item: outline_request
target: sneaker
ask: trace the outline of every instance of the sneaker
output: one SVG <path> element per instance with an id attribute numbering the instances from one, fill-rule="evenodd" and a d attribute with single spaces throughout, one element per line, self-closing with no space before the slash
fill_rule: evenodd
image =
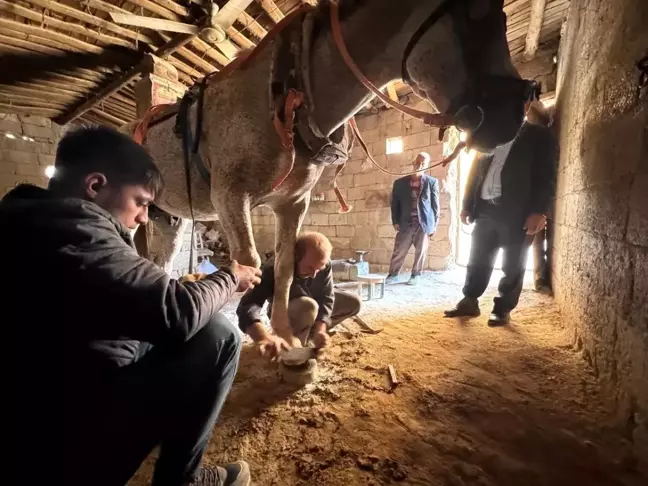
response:
<path id="1" fill-rule="evenodd" d="M 477 299 L 465 297 L 452 309 L 444 312 L 445 317 L 451 318 L 460 317 L 477 317 L 480 315 L 480 311 Z"/>
<path id="2" fill-rule="evenodd" d="M 420 279 L 420 276 L 416 275 L 412 275 L 407 283 L 409 285 L 414 286 L 418 284 Z"/>
<path id="3" fill-rule="evenodd" d="M 250 472 L 248 464 L 244 461 L 237 461 L 239 462 L 223 465 L 225 466 L 206 467 L 200 468 L 193 480 L 185 486 L 249 486 L 251 482 Z"/>
<path id="4" fill-rule="evenodd" d="M 393 284 L 398 283 L 399 279 L 399 276 L 397 275 L 388 275 L 386 278 L 385 283 L 389 285 L 389 284 Z"/>

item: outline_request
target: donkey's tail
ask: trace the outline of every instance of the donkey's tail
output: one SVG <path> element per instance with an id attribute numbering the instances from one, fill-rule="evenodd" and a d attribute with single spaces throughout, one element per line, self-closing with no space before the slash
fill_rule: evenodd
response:
<path id="1" fill-rule="evenodd" d="M 141 53 L 119 46 L 112 46 L 99 53 L 87 53 L 67 52 L 55 55 L 37 54 L 24 54 L 4 53 L 0 55 L 0 85 L 14 85 L 20 82 L 27 82 L 36 79 L 46 79 L 51 73 L 59 73 L 72 71 L 79 68 L 91 69 L 104 68 L 125 70 L 135 65 L 141 58 Z"/>

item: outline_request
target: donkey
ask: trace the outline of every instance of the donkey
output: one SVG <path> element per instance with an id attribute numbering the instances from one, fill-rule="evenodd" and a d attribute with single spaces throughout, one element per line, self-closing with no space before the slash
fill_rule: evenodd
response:
<path id="1" fill-rule="evenodd" d="M 295 344 L 288 322 L 288 298 L 294 272 L 294 245 L 310 200 L 311 191 L 326 166 L 308 143 L 296 144 L 297 150 L 291 155 L 278 135 L 271 114 L 279 99 L 284 100 L 286 92 L 277 94 L 276 72 L 296 45 L 280 38 L 274 41 L 243 68 L 234 70 L 221 80 L 205 85 L 199 153 L 209 171 L 208 180 L 197 170 L 190 171 L 192 199 L 189 203 L 183 152 L 174 130 L 174 119 L 165 120 L 151 127 L 144 143 L 162 172 L 167 187 L 155 205 L 170 215 L 187 220 L 219 220 L 227 238 L 232 258 L 246 265 L 258 266 L 260 262 L 253 237 L 250 210 L 264 204 L 273 210 L 276 220 L 275 247 L 275 293 L 272 306 L 272 327 L 277 334 Z M 380 88 L 399 78 L 409 83 L 416 94 L 432 103 L 438 111 L 453 116 L 459 125 L 468 128 L 471 147 L 485 152 L 513 139 L 522 123 L 526 85 L 512 65 L 506 37 L 506 22 L 502 0 L 338 0 L 341 31 L 355 64 L 372 83 Z M 335 144 L 346 152 L 337 162 L 345 162 L 352 143 L 346 124 L 373 96 L 352 74 L 336 47 L 329 20 L 331 1 L 321 1 L 316 9 L 292 21 L 302 34 L 300 64 L 290 72 L 299 71 L 305 99 L 296 112 L 302 135 L 307 132 L 312 139 Z M 168 259 L 177 254 L 177 233 L 164 231 L 167 239 Z M 274 184 L 292 162 L 294 156 L 294 167 L 278 187 Z M 197 109 L 194 105 L 190 117 L 196 125 Z M 178 224 L 175 231 L 183 231 L 186 224 Z"/>

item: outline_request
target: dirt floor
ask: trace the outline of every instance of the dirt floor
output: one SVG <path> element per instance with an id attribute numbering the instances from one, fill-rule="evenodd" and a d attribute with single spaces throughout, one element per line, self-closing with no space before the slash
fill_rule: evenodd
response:
<path id="1" fill-rule="evenodd" d="M 280 382 L 275 365 L 265 362 L 251 345 L 244 348 L 238 376 L 208 450 L 204 463 L 215 464 L 244 457 L 252 467 L 254 485 L 379 485 L 395 483 L 417 485 L 516 485 L 628 485 L 648 484 L 634 475 L 629 441 L 610 425 L 612 420 L 593 377 L 579 353 L 572 349 L 570 337 L 562 328 L 560 314 L 550 298 L 525 289 L 510 326 L 493 330 L 486 325 L 494 288 L 482 300 L 482 317 L 466 322 L 444 319 L 442 311 L 460 297 L 462 270 L 428 275 L 418 288 L 400 284 L 388 287 L 386 298 L 366 303 L 361 316 L 383 331 L 376 335 L 360 333 L 356 324 L 350 324 L 351 334 L 338 333 L 328 354 L 320 363 L 320 379 L 305 389 L 295 390 Z M 393 391 L 388 390 L 387 365 L 393 364 L 402 383 Z M 152 459 L 145 464 L 130 485 L 147 485 Z"/>

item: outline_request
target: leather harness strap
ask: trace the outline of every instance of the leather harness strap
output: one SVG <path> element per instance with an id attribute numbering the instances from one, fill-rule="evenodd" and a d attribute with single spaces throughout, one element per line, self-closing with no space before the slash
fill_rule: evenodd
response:
<path id="1" fill-rule="evenodd" d="M 304 102 L 304 94 L 294 89 L 290 89 L 287 95 L 283 112 L 284 122 L 281 121 L 278 109 L 274 113 L 273 124 L 281 142 L 282 147 L 290 153 L 290 164 L 287 170 L 283 171 L 278 178 L 272 185 L 272 190 L 276 190 L 283 183 L 293 170 L 295 158 L 294 136 L 293 127 L 294 129 L 295 110 Z"/>
<path id="2" fill-rule="evenodd" d="M 164 113 L 168 110 L 167 116 L 162 116 L 154 122 L 158 123 L 176 114 L 175 104 L 160 104 L 151 107 L 147 110 L 141 119 L 139 119 L 132 134 L 132 138 L 140 145 L 144 143 L 150 127 L 154 125 L 153 119 Z M 170 110 L 172 106 L 174 109 Z"/>
<path id="3" fill-rule="evenodd" d="M 330 19 L 333 37 L 337 47 L 345 63 L 359 81 L 385 103 L 408 115 L 418 119 L 424 123 L 431 126 L 444 127 L 455 125 L 453 117 L 443 114 L 426 112 L 412 108 L 397 102 L 382 93 L 374 84 L 369 81 L 356 64 L 349 53 L 341 30 L 341 26 L 339 14 L 339 6 L 337 1 L 332 0 L 330 4 Z"/>

